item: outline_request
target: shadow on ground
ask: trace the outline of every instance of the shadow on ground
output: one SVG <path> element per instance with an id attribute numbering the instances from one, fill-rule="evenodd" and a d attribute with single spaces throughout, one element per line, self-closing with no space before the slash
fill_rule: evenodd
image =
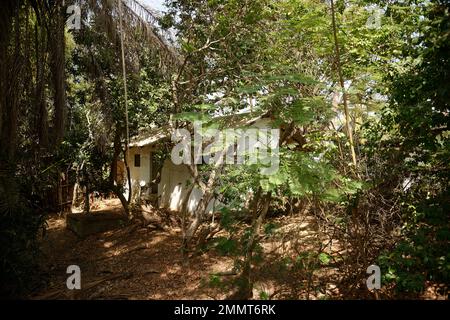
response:
<path id="1" fill-rule="evenodd" d="M 30 296 L 31 299 L 213 299 L 223 298 L 224 294 L 204 285 L 211 273 L 226 270 L 233 261 L 210 252 L 192 257 L 187 266 L 183 259 L 181 251 L 181 234 L 179 228 L 168 231 L 156 230 L 133 222 L 119 229 L 79 238 L 71 231 L 66 228 L 64 216 L 52 215 L 48 220 L 48 229 L 41 241 L 44 255 L 42 261 L 43 277 L 47 279 L 46 284 Z M 81 270 L 81 290 L 68 290 L 65 282 L 69 276 L 66 272 L 68 265 L 78 265 Z M 97 209 L 96 212 L 117 211 L 117 204 L 112 204 Z"/>

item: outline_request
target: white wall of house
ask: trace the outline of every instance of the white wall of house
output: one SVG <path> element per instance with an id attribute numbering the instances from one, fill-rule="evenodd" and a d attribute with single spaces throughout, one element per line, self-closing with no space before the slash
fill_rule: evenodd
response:
<path id="1" fill-rule="evenodd" d="M 158 203 L 160 208 L 166 208 L 175 211 L 181 211 L 182 203 L 187 195 L 190 181 L 192 181 L 192 177 L 188 169 L 185 165 L 175 165 L 170 159 L 166 159 L 163 165 L 161 173 L 161 179 L 158 188 Z M 153 150 L 152 146 L 145 146 L 141 147 L 133 147 L 129 149 L 128 163 L 130 168 L 130 173 L 132 186 L 148 186 L 151 180 L 151 172 L 152 168 L 151 153 Z M 202 191 L 195 187 L 190 196 L 188 203 L 188 212 L 193 213 L 202 197 Z M 207 208 L 207 212 L 212 212 L 217 201 L 211 200 Z M 140 166 L 135 166 L 135 155 L 140 154 Z M 126 182 L 124 195 L 128 198 L 128 185 Z"/>
<path id="2" fill-rule="evenodd" d="M 188 169 L 185 165 L 175 165 L 170 159 L 166 159 L 163 166 L 161 174 L 161 180 L 158 189 L 159 206 L 162 208 L 167 208 L 174 211 L 181 211 L 183 199 L 187 197 L 189 186 L 192 181 L 192 177 Z M 195 187 L 188 200 L 188 212 L 193 213 L 201 199 L 203 194 L 201 190 Z M 207 209 L 208 212 L 212 212 L 213 210 L 217 210 L 218 202 L 213 198 L 209 203 Z"/>
<path id="3" fill-rule="evenodd" d="M 127 159 L 130 170 L 130 174 L 132 186 L 139 185 L 143 186 L 143 185 L 147 186 L 151 180 L 151 163 L 151 153 L 153 149 L 152 146 L 145 146 L 141 147 L 130 147 L 129 152 Z M 140 166 L 136 166 L 135 159 L 135 155 L 140 155 Z M 124 195 L 128 198 L 128 183 L 126 183 L 124 187 L 125 189 Z"/>

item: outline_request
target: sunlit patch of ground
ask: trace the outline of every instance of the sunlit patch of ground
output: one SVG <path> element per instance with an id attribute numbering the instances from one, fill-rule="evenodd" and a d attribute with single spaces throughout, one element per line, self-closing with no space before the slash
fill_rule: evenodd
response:
<path id="1" fill-rule="evenodd" d="M 83 239 L 78 238 L 75 234 L 65 228 L 65 218 L 54 215 L 47 220 L 48 226 L 46 235 L 42 238 L 42 247 L 44 255 L 42 266 L 49 280 L 46 286 L 33 294 L 31 298 L 40 299 L 198 299 L 224 298 L 220 293 L 212 292 L 212 288 L 202 285 L 209 274 L 217 271 L 218 266 L 225 268 L 232 264 L 232 259 L 223 257 L 210 252 L 190 258 L 188 267 L 184 262 L 181 250 L 181 237 L 180 230 L 175 229 L 169 232 L 151 229 L 134 224 L 115 230 L 89 236 Z M 68 290 L 66 286 L 67 277 L 66 270 L 69 265 L 79 265 L 81 270 L 81 290 Z M 114 201 L 109 204 L 115 211 L 118 204 Z M 108 209 L 108 205 L 103 205 L 98 211 Z"/>
<path id="2" fill-rule="evenodd" d="M 133 222 L 121 228 L 89 236 L 82 239 L 66 229 L 64 216 L 52 215 L 47 219 L 48 227 L 46 233 L 41 240 L 43 253 L 42 268 L 42 278 L 48 280 L 29 297 L 35 299 L 224 299 L 230 292 L 229 287 L 211 285 L 211 275 L 221 273 L 220 282 L 226 283 L 235 279 L 236 274 L 228 274 L 232 269 L 234 262 L 233 258 L 221 255 L 215 250 L 206 250 L 193 255 L 187 263 L 183 258 L 181 250 L 181 231 L 175 227 L 164 231 L 144 226 L 138 222 Z M 312 270 L 298 270 L 290 269 L 285 257 L 295 257 L 304 252 L 317 252 L 318 248 L 332 255 L 344 253 L 339 242 L 328 240 L 321 235 L 313 219 L 307 216 L 299 217 L 292 216 L 275 219 L 271 222 L 281 226 L 274 235 L 264 238 L 261 244 L 264 257 L 261 262 L 254 265 L 253 276 L 255 281 L 253 293 L 253 298 L 288 299 L 346 299 L 339 284 L 341 279 L 337 264 L 331 263 Z M 81 270 L 81 290 L 68 290 L 66 286 L 67 275 L 66 270 L 69 265 L 78 265 Z M 103 200 L 93 208 L 93 215 L 97 212 L 122 212 L 119 199 Z M 421 298 L 428 299 L 446 298 L 437 293 L 437 287 L 430 285 Z M 362 287 L 361 293 L 356 295 L 358 299 L 372 299 L 376 297 Z"/>

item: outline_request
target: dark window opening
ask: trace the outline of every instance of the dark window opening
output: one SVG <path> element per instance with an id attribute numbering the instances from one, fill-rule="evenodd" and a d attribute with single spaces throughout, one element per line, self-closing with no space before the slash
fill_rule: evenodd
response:
<path id="1" fill-rule="evenodd" d="M 140 167 L 141 157 L 140 159 L 140 154 L 135 154 L 134 159 L 134 166 L 136 167 Z"/>

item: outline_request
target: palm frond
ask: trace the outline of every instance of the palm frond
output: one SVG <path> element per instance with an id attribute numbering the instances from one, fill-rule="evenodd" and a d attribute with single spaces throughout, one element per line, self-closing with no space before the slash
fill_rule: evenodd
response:
<path id="1" fill-rule="evenodd" d="M 117 41 L 120 37 L 119 24 L 119 1 L 121 1 L 122 7 L 123 30 L 126 41 L 126 52 L 136 52 L 141 50 L 143 46 L 149 48 L 166 68 L 168 72 L 175 66 L 179 65 L 181 61 L 180 57 L 172 43 L 170 36 L 161 29 L 158 25 L 158 13 L 152 9 L 142 4 L 137 0 L 89 0 L 86 4 L 86 10 L 92 12 L 99 24 L 106 33 L 109 39 L 113 42 Z"/>

